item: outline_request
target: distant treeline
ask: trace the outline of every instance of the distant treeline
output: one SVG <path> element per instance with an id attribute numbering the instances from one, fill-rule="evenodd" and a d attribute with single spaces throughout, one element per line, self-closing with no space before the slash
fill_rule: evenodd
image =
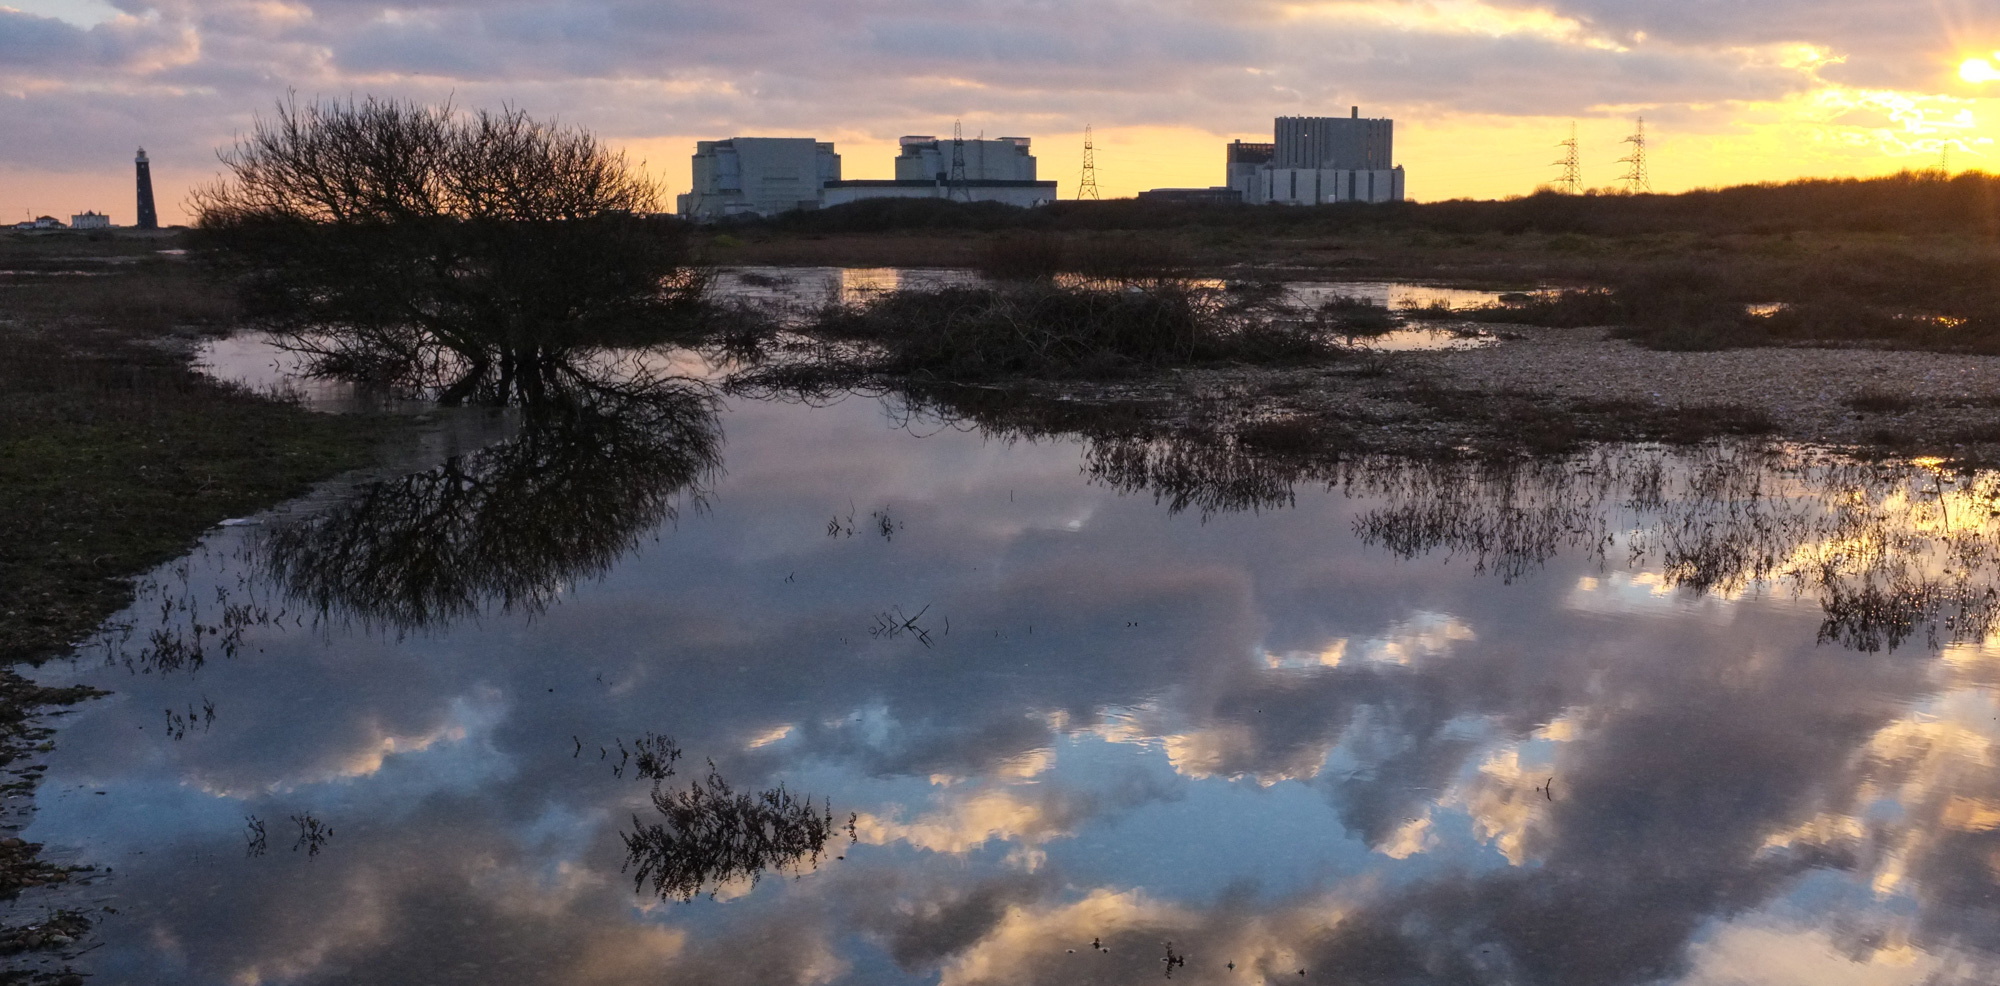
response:
<path id="1" fill-rule="evenodd" d="M 1030 210 L 994 203 L 967 203 L 930 199 L 880 199 L 741 222 L 746 228 L 805 233 L 867 233 L 918 230 L 976 230 L 1098 231 L 1191 228 L 1227 228 L 1306 236 L 1373 228 L 1459 234 L 1566 233 L 1592 235 L 1691 233 L 1771 235 L 1792 232 L 1892 233 L 1950 233 L 2000 237 L 2000 176 L 1971 172 L 1948 176 L 1935 172 L 1906 172 L 1893 176 L 1863 179 L 1813 179 L 1666 194 L 1560 194 L 1549 192 L 1500 201 L 1455 200 L 1431 203 L 1345 204 L 1305 207 L 1203 205 L 1113 200 L 1098 202 L 1061 202 Z"/>

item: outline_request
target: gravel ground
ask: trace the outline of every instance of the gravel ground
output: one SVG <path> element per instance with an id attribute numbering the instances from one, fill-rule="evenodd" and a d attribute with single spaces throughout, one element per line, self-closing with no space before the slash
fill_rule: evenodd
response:
<path id="1" fill-rule="evenodd" d="M 1980 430 L 2000 438 L 2000 357 L 1854 348 L 1756 348 L 1709 352 L 1659 352 L 1607 337 L 1604 330 L 1508 326 L 1504 331 L 1512 337 L 1493 345 L 1468 350 L 1399 354 L 1395 359 L 1397 376 L 1428 376 L 1442 386 L 1493 392 L 1508 391 L 1584 400 L 1624 399 L 1664 408 L 1709 405 L 1735 405 L 1763 410 L 1787 438 L 1841 444 L 1880 443 L 1889 436 L 1924 442 L 1981 440 Z M 1847 402 L 1865 395 L 1877 398 L 1871 411 L 1858 411 Z M 1908 409 L 1894 408 L 1894 397 L 1908 400 Z"/>
<path id="2" fill-rule="evenodd" d="M 1660 352 L 1608 337 L 1605 330 L 1467 325 L 1502 337 L 1491 345 L 1445 350 L 1378 352 L 1311 366 L 1190 368 L 1120 381 L 1025 381 L 973 390 L 1013 394 L 1027 403 L 995 405 L 985 417 L 989 424 L 1030 423 L 1061 430 L 1145 427 L 1192 435 L 1237 435 L 1270 450 L 1286 449 L 1305 455 L 1351 451 L 1415 454 L 1563 452 L 1592 441 L 1638 440 L 1684 442 L 1739 435 L 1847 448 L 1867 456 L 1940 456 L 1974 466 L 2000 465 L 2000 357 L 1856 348 L 1755 348 L 1713 352 Z"/>

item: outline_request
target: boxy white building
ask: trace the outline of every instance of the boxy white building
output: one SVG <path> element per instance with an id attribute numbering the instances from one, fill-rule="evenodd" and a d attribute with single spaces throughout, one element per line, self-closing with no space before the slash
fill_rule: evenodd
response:
<path id="1" fill-rule="evenodd" d="M 930 136 L 902 137 L 892 180 L 841 180 L 840 159 L 832 144 L 801 138 L 742 138 L 699 142 L 693 161 L 693 189 L 677 199 L 677 214 L 702 222 L 740 215 L 770 215 L 800 209 L 813 209 L 878 198 L 922 198 L 1001 203 L 1027 208 L 1056 201 L 1057 182 L 1036 180 L 1036 165 L 1028 138 L 974 139 L 959 143 Z M 953 181 L 954 162 L 961 154 L 965 165 L 963 181 Z"/>
<path id="2" fill-rule="evenodd" d="M 108 215 L 97 213 L 93 211 L 87 211 L 81 214 L 73 214 L 70 224 L 71 229 L 109 229 L 111 225 Z"/>
<path id="3" fill-rule="evenodd" d="M 1030 150 L 1030 138 L 1006 137 L 994 139 L 971 139 L 960 142 L 926 135 L 901 137 L 899 141 L 900 152 L 895 161 L 895 176 L 898 181 L 949 181 L 956 156 L 963 156 L 966 181 L 1036 181 L 1037 162 Z"/>
<path id="4" fill-rule="evenodd" d="M 957 186 L 935 179 L 921 180 L 855 180 L 830 183 L 823 192 L 822 205 L 829 207 L 870 199 L 891 198 L 956 199 L 968 202 L 996 202 L 1024 208 L 1034 208 L 1053 202 L 1057 197 L 1057 183 L 1053 181 L 968 180 Z"/>
<path id="5" fill-rule="evenodd" d="M 1348 202 L 1378 203 L 1400 201 L 1404 199 L 1404 173 L 1401 167 L 1383 170 L 1314 169 L 1265 167 L 1258 170 L 1251 178 L 1250 188 L 1245 189 L 1245 201 L 1257 204 L 1292 205 L 1314 205 Z"/>
<path id="6" fill-rule="evenodd" d="M 806 138 L 771 138 L 741 137 L 726 140 L 698 142 L 693 161 L 692 191 L 678 196 L 676 212 L 683 217 L 707 221 L 738 215 L 771 215 L 796 209 L 819 207 L 823 187 L 840 179 L 840 159 L 832 143 Z"/>
<path id="7" fill-rule="evenodd" d="M 1351 202 L 1377 203 L 1401 201 L 1405 198 L 1404 168 L 1393 164 L 1393 119 L 1361 119 L 1357 106 L 1348 118 L 1316 117 L 1280 117 L 1274 123 L 1274 140 L 1271 144 L 1231 143 L 1227 168 L 1228 186 L 1240 192 L 1245 202 L 1253 204 L 1310 205 Z"/>

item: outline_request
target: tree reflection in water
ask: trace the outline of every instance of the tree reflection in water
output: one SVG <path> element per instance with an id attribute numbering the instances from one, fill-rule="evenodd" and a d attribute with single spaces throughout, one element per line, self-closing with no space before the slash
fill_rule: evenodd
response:
<path id="1" fill-rule="evenodd" d="M 2000 626 L 2000 472 L 1951 469 L 1934 460 L 1865 462 L 1826 450 L 1766 443 L 1728 442 L 1689 446 L 1607 445 L 1574 455 L 1535 457 L 1418 457 L 1345 453 L 1338 449 L 1271 450 L 1222 429 L 1191 426 L 1172 431 L 1146 427 L 1119 408 L 1033 400 L 990 390 L 920 388 L 883 395 L 894 411 L 910 420 L 940 421 L 1002 437 L 1078 436 L 1085 440 L 1084 469 L 1093 480 L 1123 493 L 1151 493 L 1166 509 L 1211 514 L 1286 508 L 1300 485 L 1318 485 L 1378 503 L 1355 520 L 1356 535 L 1405 559 L 1438 551 L 1470 557 L 1477 571 L 1511 582 L 1564 553 L 1623 554 L 1629 566 L 1657 565 L 1666 586 L 1693 595 L 1785 591 L 1817 599 L 1825 612 L 1818 640 L 1862 651 L 1891 650 L 1917 640 L 1932 649 L 1982 640 Z"/>
<path id="2" fill-rule="evenodd" d="M 373 484 L 348 502 L 270 533 L 263 545 L 263 560 L 279 585 L 322 616 L 339 613 L 400 630 L 445 623 L 497 602 L 506 610 L 540 611 L 576 579 L 603 573 L 647 531 L 674 517 L 683 499 L 699 504 L 704 482 L 720 465 L 720 436 L 712 393 L 694 382 L 627 375 L 615 385 L 596 380 L 586 389 L 574 385 L 584 378 L 573 365 L 543 373 L 570 385 L 561 398 L 526 405 L 521 433 L 511 440 L 452 459 L 431 470 Z"/>
<path id="3" fill-rule="evenodd" d="M 625 870 L 633 873 L 635 891 L 648 887 L 662 899 L 688 901 L 705 892 L 714 895 L 723 885 L 745 880 L 754 885 L 766 871 L 817 864 L 834 827 L 830 804 L 824 802 L 816 811 L 810 798 L 798 799 L 782 785 L 754 794 L 733 790 L 710 761 L 708 776 L 684 789 L 667 788 L 656 775 L 651 798 L 663 821 L 648 824 L 634 815 L 632 832 L 620 834 L 627 851 Z"/>
<path id="4" fill-rule="evenodd" d="M 1632 566 L 1657 563 L 1666 585 L 1693 594 L 1734 595 L 1774 588 L 1817 599 L 1825 613 L 1818 639 L 1861 651 L 1891 650 L 1919 638 L 1931 649 L 1984 639 L 1995 629 L 2000 581 L 2000 473 L 1948 471 L 1931 462 L 1869 463 L 1814 449 L 1713 444 L 1686 449 L 1615 446 L 1564 459 L 1493 462 L 1385 462 L 1358 464 L 1344 471 L 1351 494 L 1387 498 L 1390 502 L 1356 520 L 1356 533 L 1405 557 L 1438 549 L 1471 554 L 1480 568 L 1511 578 L 1566 549 L 1602 554 L 1622 548 Z"/>

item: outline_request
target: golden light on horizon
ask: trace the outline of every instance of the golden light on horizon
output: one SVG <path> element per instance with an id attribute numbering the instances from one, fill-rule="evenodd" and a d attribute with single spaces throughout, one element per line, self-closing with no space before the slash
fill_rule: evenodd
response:
<path id="1" fill-rule="evenodd" d="M 2000 81 L 2000 67 L 1996 67 L 1996 62 L 2000 62 L 2000 52 L 1995 52 L 1991 58 L 1983 57 L 1968 58 L 1960 65 L 1959 74 L 1961 79 L 1969 83 L 1979 84 Z"/>

